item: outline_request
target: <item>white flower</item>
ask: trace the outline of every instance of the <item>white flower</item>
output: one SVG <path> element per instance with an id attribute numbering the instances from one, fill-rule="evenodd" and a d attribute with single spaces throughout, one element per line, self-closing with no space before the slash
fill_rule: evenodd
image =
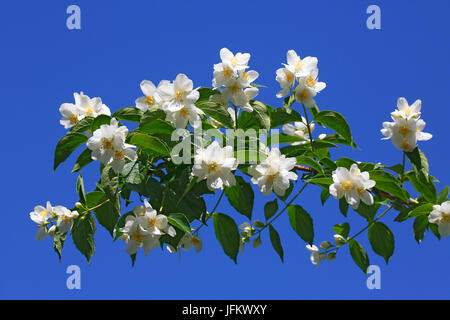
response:
<path id="1" fill-rule="evenodd" d="M 201 119 L 200 115 L 204 114 L 202 110 L 198 108 L 193 104 L 191 105 L 185 105 L 180 109 L 176 111 L 172 111 L 166 110 L 166 120 L 171 122 L 178 128 L 184 129 L 188 122 L 193 128 L 197 128 L 201 126 Z"/>
<path id="2" fill-rule="evenodd" d="M 445 201 L 447 202 L 444 202 L 440 205 L 435 205 L 433 206 L 433 210 L 428 217 L 428 219 L 429 223 L 434 223 L 438 225 L 439 234 L 443 237 L 446 237 L 450 236 L 450 201 Z"/>
<path id="3" fill-rule="evenodd" d="M 250 58 L 250 54 L 248 53 L 242 53 L 238 52 L 235 56 L 229 49 L 223 47 L 220 51 L 220 57 L 222 61 L 222 63 L 226 64 L 232 67 L 234 71 L 237 71 L 244 70 L 249 67 L 247 65 Z"/>
<path id="4" fill-rule="evenodd" d="M 316 92 L 316 94 L 323 90 L 326 86 L 326 83 L 318 81 L 318 68 L 314 68 L 308 76 L 305 76 L 305 82 L 306 86 L 307 86 Z"/>
<path id="5" fill-rule="evenodd" d="M 247 103 L 245 105 L 241 105 L 242 110 L 248 112 L 253 112 L 253 108 L 249 102 L 255 98 L 258 94 L 259 93 L 259 89 L 255 87 L 249 87 L 244 90 L 244 93 L 247 99 Z"/>
<path id="6" fill-rule="evenodd" d="M 312 70 L 316 69 L 318 61 L 317 58 L 308 56 L 303 59 L 300 58 L 294 50 L 289 50 L 287 53 L 287 59 L 288 65 L 284 64 L 287 70 L 288 70 L 292 73 L 297 77 L 309 76 Z"/>
<path id="7" fill-rule="evenodd" d="M 36 234 L 36 240 L 39 241 L 43 240 L 48 234 L 47 227 L 46 227 L 48 219 L 54 217 L 53 211 L 53 207 L 52 207 L 50 202 L 48 200 L 45 208 L 39 205 L 34 207 L 34 211 L 29 214 L 32 221 L 33 221 L 38 224 L 37 225 L 39 229 L 37 233 Z"/>
<path id="8" fill-rule="evenodd" d="M 297 101 L 301 103 L 310 108 L 314 107 L 316 104 L 314 98 L 317 94 L 317 93 L 314 88 L 314 87 L 309 86 L 307 83 L 307 77 L 301 77 L 297 86 L 295 89 L 295 97 Z"/>
<path id="9" fill-rule="evenodd" d="M 74 104 L 68 103 L 64 103 L 60 106 L 59 110 L 62 116 L 62 119 L 60 120 L 60 124 L 64 126 L 65 129 L 68 129 L 72 127 L 85 117 L 85 115 L 80 113 L 80 111 Z"/>
<path id="10" fill-rule="evenodd" d="M 196 152 L 194 159 L 194 165 L 192 171 L 192 176 L 198 176 L 200 180 L 206 179 L 208 188 L 213 191 L 223 188 L 223 186 L 229 187 L 235 185 L 236 181 L 232 171 L 237 169 L 238 163 L 234 156 L 232 147 L 228 146 L 221 148 L 217 141 L 213 141 L 207 148 L 199 148 Z"/>
<path id="11" fill-rule="evenodd" d="M 249 168 L 249 174 L 253 176 L 251 182 L 258 185 L 258 187 L 263 194 L 267 196 L 274 190 L 277 195 L 282 196 L 284 195 L 286 189 L 288 189 L 290 185 L 290 180 L 297 180 L 297 174 L 291 171 L 294 167 L 296 163 L 296 158 L 286 158 L 276 147 L 270 150 L 267 158 L 259 164 Z"/>
<path id="12" fill-rule="evenodd" d="M 144 95 L 144 96 L 140 97 L 135 101 L 136 107 L 144 112 L 148 110 L 148 109 L 151 105 L 155 104 L 159 105 L 161 103 L 161 99 L 159 96 L 158 89 L 161 85 L 166 84 L 169 82 L 165 80 L 164 80 L 160 82 L 160 83 L 157 89 L 154 84 L 150 81 L 146 80 L 144 80 L 140 83 L 140 87 Z"/>
<path id="13" fill-rule="evenodd" d="M 295 136 L 305 140 L 309 140 L 310 138 L 307 125 L 306 119 L 302 116 L 302 122 L 295 122 L 294 125 L 288 124 L 284 125 L 282 128 L 283 132 L 288 135 Z M 311 133 L 315 128 L 315 124 L 311 122 L 310 127 Z M 298 145 L 303 143 L 305 142 L 295 142 L 291 144 L 294 145 Z"/>
<path id="14" fill-rule="evenodd" d="M 393 111 L 391 114 L 392 119 L 395 120 L 399 118 L 402 118 L 407 120 L 412 118 L 417 119 L 421 116 L 421 100 L 416 100 L 410 107 L 406 99 L 402 97 L 400 97 L 397 102 L 397 106 L 398 110 Z"/>
<path id="15" fill-rule="evenodd" d="M 295 82 L 295 74 L 290 71 L 286 68 L 278 68 L 276 72 L 276 81 L 279 82 L 280 86 L 283 89 L 275 95 L 279 98 L 286 96 L 290 91 L 291 87 L 293 87 Z"/>
<path id="16" fill-rule="evenodd" d="M 181 240 L 180 244 L 182 248 L 186 250 L 190 250 L 193 246 L 195 249 L 195 250 L 197 253 L 201 251 L 202 247 L 202 240 L 196 235 L 191 235 L 190 233 L 186 233 Z"/>
<path id="17" fill-rule="evenodd" d="M 226 101 L 230 100 L 236 106 L 246 106 L 249 100 L 247 96 L 243 90 L 249 87 L 249 81 L 241 77 L 237 77 L 227 82 L 227 87 L 222 90 L 223 97 Z"/>
<path id="18" fill-rule="evenodd" d="M 314 245 L 306 245 L 306 249 L 310 251 L 311 253 L 310 259 L 312 263 L 313 264 L 318 266 L 324 258 L 323 255 L 325 254 L 320 253 L 318 247 Z"/>
<path id="19" fill-rule="evenodd" d="M 71 229 L 73 225 L 73 220 L 79 217 L 79 213 L 76 211 L 71 211 L 68 209 L 62 206 L 57 206 L 53 208 L 55 212 L 58 217 L 57 224 L 58 229 L 61 233 L 65 233 L 71 230 Z"/>
<path id="20" fill-rule="evenodd" d="M 138 219 L 132 215 L 128 215 L 125 221 L 125 226 L 118 230 L 124 233 L 123 239 L 127 242 L 126 251 L 129 255 L 133 255 L 137 252 L 139 248 L 144 247 L 144 253 L 147 255 L 153 248 L 157 248 L 160 244 L 159 240 L 159 236 L 154 236 L 149 234 L 144 230 L 140 224 Z"/>
<path id="21" fill-rule="evenodd" d="M 86 143 L 88 149 L 92 150 L 91 156 L 93 160 L 98 160 L 104 164 L 111 164 L 115 172 L 121 172 L 125 164 L 125 157 L 133 162 L 136 158 L 136 154 L 135 151 L 129 148 L 134 148 L 134 145 L 126 144 L 125 141 L 128 131 L 127 127 L 123 126 L 119 127 L 118 122 L 115 118 L 111 118 L 110 125 L 105 124 L 100 126 L 100 128 L 96 130 Z"/>
<path id="22" fill-rule="evenodd" d="M 230 63 L 222 62 L 224 63 L 215 64 L 214 66 L 213 79 L 212 84 L 213 88 L 218 88 L 222 86 L 226 85 L 226 83 L 237 76 L 237 72 Z"/>
<path id="23" fill-rule="evenodd" d="M 102 102 L 101 98 L 97 97 L 91 99 L 86 95 L 82 92 L 79 94 L 74 92 L 75 104 L 77 108 L 79 108 L 81 114 L 83 114 L 86 116 L 96 117 L 99 115 L 103 114 L 107 115 L 111 115 L 110 109 L 104 104 Z"/>
<path id="24" fill-rule="evenodd" d="M 356 164 L 352 164 L 350 171 L 343 167 L 339 167 L 332 173 L 333 181 L 334 183 L 330 185 L 329 190 L 330 194 L 337 199 L 341 199 L 344 195 L 348 204 L 355 210 L 358 208 L 361 200 L 367 205 L 373 205 L 374 202 L 373 197 L 368 190 L 375 186 L 375 181 L 369 179 L 369 172 L 361 172 Z"/>
<path id="25" fill-rule="evenodd" d="M 168 82 L 164 82 L 158 86 L 158 93 L 162 101 L 162 108 L 166 111 L 172 111 L 170 112 L 178 111 L 187 105 L 192 105 L 198 100 L 199 96 L 199 92 L 193 89 L 193 82 L 184 74 L 178 74 L 176 78 L 173 83 Z"/>
<path id="26" fill-rule="evenodd" d="M 166 216 L 161 214 L 157 214 L 157 211 L 153 209 L 146 199 L 144 199 L 144 206 L 137 206 L 133 209 L 133 213 L 138 217 L 137 220 L 141 227 L 144 232 L 151 235 L 156 236 L 160 236 L 166 234 L 166 233 L 173 237 L 177 234 L 174 228 L 168 224 L 168 220 Z"/>
<path id="27" fill-rule="evenodd" d="M 395 147 L 399 149 L 404 151 L 409 152 L 413 151 L 417 146 L 417 141 L 425 141 L 431 139 L 432 135 L 428 133 L 424 133 L 423 130 L 426 124 L 424 120 L 420 119 L 412 118 L 407 119 L 400 117 L 393 122 L 383 122 L 383 129 L 381 129 L 381 133 L 386 137 L 382 140 L 391 139 Z"/>

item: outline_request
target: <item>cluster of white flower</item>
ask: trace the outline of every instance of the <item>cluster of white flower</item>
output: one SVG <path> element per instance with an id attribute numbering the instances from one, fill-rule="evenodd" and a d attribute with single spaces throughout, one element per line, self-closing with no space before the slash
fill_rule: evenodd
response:
<path id="1" fill-rule="evenodd" d="M 199 99 L 199 94 L 198 90 L 193 88 L 193 82 L 184 74 L 178 74 L 176 78 L 173 82 L 166 80 L 161 81 L 157 88 L 151 81 L 143 80 L 140 85 L 142 91 L 145 95 L 140 97 L 135 101 L 136 107 L 145 112 L 151 106 L 156 106 L 162 109 L 166 114 L 166 120 L 172 122 L 176 128 L 185 128 L 188 123 L 195 128 L 201 126 L 201 116 L 204 114 L 202 110 L 196 107 L 195 102 Z"/>
<path id="2" fill-rule="evenodd" d="M 318 62 L 318 58 L 309 56 L 301 59 L 294 50 L 289 50 L 287 53 L 287 64 L 282 64 L 286 67 L 276 70 L 276 80 L 280 85 L 282 89 L 281 91 L 277 93 L 277 97 L 281 98 L 289 94 L 296 81 L 297 81 L 297 86 L 294 91 L 296 100 L 308 107 L 314 107 L 315 105 L 314 97 L 322 90 L 326 87 L 326 83 L 318 81 L 318 70 L 317 66 Z"/>
<path id="3" fill-rule="evenodd" d="M 126 158 L 132 161 L 136 160 L 137 156 L 135 151 L 130 148 L 136 147 L 124 142 L 128 133 L 127 127 L 123 126 L 118 127 L 118 122 L 115 118 L 111 118 L 110 125 L 105 124 L 100 126 L 100 128 L 96 130 L 86 143 L 88 149 L 92 150 L 91 156 L 93 160 L 98 160 L 104 164 L 110 164 L 116 173 L 121 172 L 124 167 Z"/>
<path id="4" fill-rule="evenodd" d="M 168 220 L 166 216 L 162 214 L 158 214 L 151 206 L 145 198 L 144 202 L 144 206 L 137 205 L 133 210 L 133 214 L 126 217 L 125 226 L 118 230 L 124 234 L 120 238 L 127 242 L 126 252 L 131 255 L 135 254 L 142 246 L 146 255 L 154 248 L 160 247 L 160 243 L 159 239 L 161 235 L 167 234 L 172 237 L 176 236 L 176 232 L 174 228 L 168 224 Z"/>
<path id="5" fill-rule="evenodd" d="M 250 105 L 249 101 L 255 98 L 259 92 L 258 88 L 251 86 L 251 83 L 258 78 L 259 74 L 255 70 L 246 71 L 246 69 L 250 67 L 247 65 L 251 55 L 247 53 L 238 53 L 235 55 L 225 47 L 220 50 L 220 57 L 222 62 L 214 65 L 214 70 L 212 83 L 213 89 L 218 89 L 221 93 L 221 97 L 211 98 L 224 102 L 226 105 L 230 99 L 233 106 L 240 106 L 243 111 L 252 112 L 254 108 Z"/>
<path id="6" fill-rule="evenodd" d="M 339 167 L 332 172 L 333 183 L 329 187 L 329 191 L 332 196 L 337 199 L 341 199 L 344 195 L 347 202 L 354 210 L 358 209 L 361 200 L 367 205 L 373 205 L 374 201 L 370 189 L 374 187 L 376 183 L 370 179 L 368 172 L 361 172 L 357 164 L 352 164 L 350 170 L 343 167 Z"/>
<path id="7" fill-rule="evenodd" d="M 39 229 L 36 235 L 36 240 L 41 241 L 49 235 L 53 236 L 56 231 L 57 230 L 63 234 L 67 232 L 72 228 L 74 219 L 78 218 L 79 214 L 77 211 L 71 211 L 66 208 L 62 206 L 57 206 L 53 207 L 49 201 L 48 201 L 45 208 L 39 205 L 35 207 L 33 212 L 30 212 L 30 219 L 36 223 Z M 52 225 L 52 223 L 56 223 Z"/>
<path id="8" fill-rule="evenodd" d="M 397 105 L 398 109 L 391 113 L 391 118 L 395 121 L 391 122 L 383 122 L 383 128 L 380 132 L 386 137 L 382 140 L 391 139 L 395 147 L 406 152 L 412 152 L 417 146 L 417 141 L 426 141 L 432 138 L 431 134 L 423 132 L 426 124 L 424 120 L 420 119 L 421 113 L 421 100 L 416 100 L 410 107 L 406 99 L 402 97 L 398 99 Z"/>
<path id="9" fill-rule="evenodd" d="M 64 103 L 60 106 L 59 110 L 62 116 L 60 123 L 62 125 L 67 129 L 71 128 L 81 120 L 87 116 L 96 117 L 101 114 L 111 115 L 110 109 L 104 104 L 102 102 L 101 98 L 97 97 L 91 99 L 81 91 L 80 93 L 74 93 L 75 104 L 69 103 Z"/>
<path id="10" fill-rule="evenodd" d="M 273 191 L 279 196 L 283 196 L 290 185 L 290 180 L 297 180 L 298 177 L 296 173 L 291 171 L 296 166 L 296 158 L 288 158 L 280 152 L 280 150 L 276 148 L 272 148 L 269 153 L 266 159 L 260 162 L 260 163 L 249 168 L 248 172 L 252 177 L 251 182 L 257 185 L 262 193 L 267 196 Z"/>
<path id="11" fill-rule="evenodd" d="M 300 141 L 292 143 L 290 144 L 294 146 L 302 144 L 307 142 L 310 138 L 306 120 L 302 115 L 302 121 L 300 122 L 295 122 L 294 125 L 288 124 L 284 125 L 282 128 L 283 132 L 288 135 L 298 137 L 306 141 Z M 315 124 L 311 122 L 310 126 L 310 128 L 311 134 L 315 128 Z"/>

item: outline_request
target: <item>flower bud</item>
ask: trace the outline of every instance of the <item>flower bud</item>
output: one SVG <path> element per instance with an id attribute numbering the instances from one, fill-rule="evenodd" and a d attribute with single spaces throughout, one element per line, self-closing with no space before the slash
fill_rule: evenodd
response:
<path id="1" fill-rule="evenodd" d="M 321 242 L 319 246 L 320 246 L 321 249 L 326 250 L 332 247 L 332 244 L 328 241 L 324 241 L 322 242 Z"/>
<path id="2" fill-rule="evenodd" d="M 254 239 L 253 242 L 253 248 L 258 248 L 261 244 L 262 243 L 260 237 L 258 237 Z"/>
<path id="3" fill-rule="evenodd" d="M 54 235 L 56 231 L 56 226 L 54 225 L 50 227 L 48 231 L 48 234 L 52 236 L 54 236 Z"/>
<path id="4" fill-rule="evenodd" d="M 250 242 L 250 238 L 246 237 L 244 239 L 243 237 L 243 242 L 248 243 Z"/>
<path id="5" fill-rule="evenodd" d="M 327 261 L 333 261 L 336 257 L 336 252 L 330 252 L 332 253 L 328 254 L 327 259 Z"/>
<path id="6" fill-rule="evenodd" d="M 320 253 L 319 256 L 320 261 L 321 261 L 327 258 L 327 255 L 324 253 Z"/>
<path id="7" fill-rule="evenodd" d="M 83 207 L 82 203 L 78 202 L 75 203 L 75 208 L 79 209 Z"/>
<path id="8" fill-rule="evenodd" d="M 260 228 L 264 227 L 265 225 L 262 221 L 258 220 L 254 220 L 253 223 L 255 227 Z"/>
<path id="9" fill-rule="evenodd" d="M 345 238 L 340 235 L 336 234 L 332 237 L 334 237 L 334 240 L 337 246 L 341 246 L 341 245 L 345 244 L 346 241 Z"/>

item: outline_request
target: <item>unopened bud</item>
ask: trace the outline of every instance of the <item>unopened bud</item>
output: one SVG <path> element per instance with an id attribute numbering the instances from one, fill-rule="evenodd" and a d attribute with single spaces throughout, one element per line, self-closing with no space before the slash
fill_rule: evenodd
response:
<path id="1" fill-rule="evenodd" d="M 334 237 L 334 240 L 337 246 L 341 246 L 341 245 L 345 244 L 346 241 L 345 238 L 338 234 L 336 234 L 332 237 Z"/>
<path id="2" fill-rule="evenodd" d="M 326 250 L 332 247 L 332 244 L 328 241 L 324 241 L 322 242 L 321 242 L 319 246 L 320 246 L 321 249 Z"/>
<path id="3" fill-rule="evenodd" d="M 75 203 L 75 208 L 79 209 L 83 207 L 82 203 L 78 202 Z"/>
<path id="4" fill-rule="evenodd" d="M 326 259 L 327 255 L 325 253 L 321 253 L 319 254 L 319 258 L 322 262 L 322 260 Z"/>
<path id="5" fill-rule="evenodd" d="M 243 237 L 243 242 L 248 243 L 250 242 L 250 238 L 246 237 L 244 239 Z"/>
<path id="6" fill-rule="evenodd" d="M 333 261 L 336 257 L 336 252 L 330 252 L 332 253 L 328 254 L 327 259 L 327 261 Z"/>
<path id="7" fill-rule="evenodd" d="M 260 237 L 258 237 L 254 239 L 253 242 L 253 248 L 258 248 L 261 244 L 262 243 Z"/>
<path id="8" fill-rule="evenodd" d="M 50 227 L 48 231 L 48 235 L 49 233 L 52 237 L 55 233 L 56 231 L 56 226 L 54 225 Z"/>
<path id="9" fill-rule="evenodd" d="M 264 227 L 265 225 L 262 221 L 258 220 L 254 220 L 253 223 L 255 227 L 260 228 Z"/>

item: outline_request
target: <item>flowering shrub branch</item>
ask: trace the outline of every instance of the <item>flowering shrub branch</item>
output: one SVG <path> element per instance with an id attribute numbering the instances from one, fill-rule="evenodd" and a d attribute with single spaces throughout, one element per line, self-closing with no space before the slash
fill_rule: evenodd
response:
<path id="1" fill-rule="evenodd" d="M 283 262 L 284 253 L 280 235 L 274 223 L 286 213 L 293 230 L 305 242 L 313 264 L 334 260 L 339 250 L 347 245 L 356 264 L 366 273 L 370 257 L 356 238 L 367 230 L 372 250 L 388 262 L 395 249 L 394 233 L 380 219 L 393 209 L 399 212 L 393 221 L 400 222 L 414 218 L 413 233 L 419 244 L 428 230 L 438 238 L 450 236 L 450 215 L 449 186 L 438 192 L 425 155 L 418 147 L 418 142 L 431 139 L 431 134 L 423 132 L 426 123 L 421 118 L 421 101 L 417 100 L 410 106 L 405 98 L 398 99 L 396 110 L 391 113 L 392 122 L 383 122 L 381 132 L 385 140 L 390 139 L 395 147 L 402 151 L 402 163 L 389 166 L 380 163 L 358 162 L 348 158 L 333 159 L 331 151 L 340 145 L 357 148 L 348 123 L 343 115 L 335 111 L 318 109 L 316 97 L 327 85 L 318 80 L 318 59 L 314 57 L 300 58 L 294 50 L 287 51 L 287 63 L 276 71 L 276 80 L 282 88 L 276 95 L 283 100 L 283 107 L 275 108 L 255 99 L 262 87 L 254 82 L 260 75 L 248 66 L 250 53 L 232 53 L 226 47 L 220 51 L 221 62 L 214 65 L 212 88 L 194 88 L 193 81 L 183 74 L 179 74 L 174 81 L 163 80 L 156 86 L 146 79 L 139 85 L 143 95 L 135 100 L 135 106 L 122 108 L 113 113 L 99 98 L 91 98 L 81 92 L 74 94 L 74 103 L 63 103 L 60 108 L 61 124 L 68 130 L 55 147 L 54 170 L 77 149 L 81 149 L 72 171 L 79 173 L 76 186 L 79 200 L 71 210 L 61 206 L 36 206 L 29 216 L 38 225 L 37 240 L 52 236 L 54 248 L 60 259 L 66 237 L 70 234 L 77 248 L 89 261 L 95 251 L 94 235 L 98 224 L 107 229 L 114 240 L 121 239 L 126 243 L 125 250 L 134 264 L 141 247 L 146 255 L 158 247 L 174 253 L 193 248 L 200 253 L 203 244 L 200 232 L 211 220 L 216 236 L 226 255 L 236 262 L 239 254 L 251 240 L 255 249 L 262 244 L 261 235 L 268 229 L 270 243 Z M 319 188 L 322 206 L 331 196 L 339 201 L 339 211 L 346 220 L 350 208 L 367 221 L 367 225 L 351 237 L 349 221 L 333 226 L 333 240 L 315 245 L 314 225 L 318 219 L 300 205 L 302 193 L 308 185 Z M 81 169 L 96 162 L 100 162 L 100 176 L 93 191 L 86 193 Z M 264 205 L 264 222 L 253 217 L 254 191 L 253 184 L 265 197 L 275 193 L 276 198 Z M 240 215 L 230 215 L 217 211 L 224 197 Z M 208 211 L 203 197 L 220 192 L 213 209 Z M 319 127 L 327 130 L 313 138 L 314 130 Z M 413 189 L 419 195 L 414 199 L 408 191 Z M 131 131 L 123 122 L 135 124 Z M 295 185 L 300 182 L 302 186 L 294 193 Z M 377 217 L 380 207 L 387 207 Z M 412 169 L 407 169 L 407 159 Z"/>

